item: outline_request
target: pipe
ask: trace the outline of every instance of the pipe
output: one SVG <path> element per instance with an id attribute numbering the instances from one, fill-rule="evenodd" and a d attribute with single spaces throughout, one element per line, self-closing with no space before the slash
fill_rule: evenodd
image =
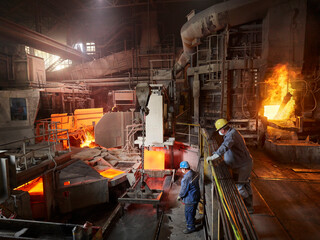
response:
<path id="1" fill-rule="evenodd" d="M 195 15 L 181 27 L 181 36 L 183 47 L 183 52 L 174 67 L 174 73 L 179 73 L 190 60 L 191 54 L 195 52 L 195 45 L 198 39 L 202 38 L 223 29 L 228 26 L 234 26 L 239 25 L 263 18 L 266 14 L 269 7 L 277 3 L 283 2 L 284 0 L 232 0 L 216 4 Z"/>
<path id="2" fill-rule="evenodd" d="M 82 79 L 68 80 L 64 80 L 60 82 L 67 83 L 75 83 L 82 82 L 86 83 L 97 82 L 97 83 L 104 82 L 110 82 L 127 81 L 133 81 L 132 78 L 128 77 L 124 77 L 120 78 L 107 78 L 89 79 Z M 147 77 L 134 77 L 134 80 L 148 80 L 151 78 Z"/>
<path id="3" fill-rule="evenodd" d="M 72 59 L 70 60 L 80 61 L 84 59 L 90 59 L 91 57 L 67 45 L 61 43 L 55 40 L 37 32 L 31 30 L 23 26 L 14 23 L 3 18 L 0 18 L 0 34 L 1 38 L 4 38 L 17 43 L 26 45 L 46 52 L 54 54 L 66 59 Z"/>
<path id="4" fill-rule="evenodd" d="M 150 81 L 148 80 L 137 80 L 139 81 L 134 81 L 130 83 L 129 81 L 127 82 L 108 82 L 96 83 L 98 82 L 90 83 L 92 82 L 86 83 L 87 86 L 94 87 L 113 87 L 122 86 L 137 85 L 139 83 L 150 83 Z M 157 82 L 168 82 L 173 80 L 169 79 L 167 80 L 157 80 Z M 181 80 L 177 80 L 178 83 L 183 83 L 183 79 Z"/>

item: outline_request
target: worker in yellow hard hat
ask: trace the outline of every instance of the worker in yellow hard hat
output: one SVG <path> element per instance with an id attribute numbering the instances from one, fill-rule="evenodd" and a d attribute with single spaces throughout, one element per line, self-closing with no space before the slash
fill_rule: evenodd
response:
<path id="1" fill-rule="evenodd" d="M 229 122 L 225 119 L 218 119 L 215 123 L 216 130 L 218 131 L 220 135 L 224 136 L 224 140 L 220 147 L 213 154 L 213 155 L 207 158 L 208 162 L 212 161 L 213 162 L 219 163 L 223 156 L 224 161 L 232 170 L 232 175 L 238 190 L 243 199 L 249 213 L 253 213 L 253 209 L 252 190 L 250 182 L 250 177 L 252 169 L 253 164 L 253 160 L 242 136 L 239 131 L 229 126 Z"/>
<path id="2" fill-rule="evenodd" d="M 113 112 L 117 112 L 118 110 L 117 106 L 115 105 L 113 106 L 111 111 Z"/>

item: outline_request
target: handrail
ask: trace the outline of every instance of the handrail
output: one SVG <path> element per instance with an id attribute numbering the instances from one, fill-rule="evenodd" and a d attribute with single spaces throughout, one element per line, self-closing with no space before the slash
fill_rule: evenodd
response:
<path id="1" fill-rule="evenodd" d="M 191 126 L 200 127 L 200 124 L 194 124 L 188 123 L 176 122 L 177 125 L 184 125 L 189 126 L 190 125 Z"/>
<path id="2" fill-rule="evenodd" d="M 213 165 L 210 161 L 210 167 L 212 175 L 212 184 L 215 185 L 215 188 L 218 194 L 219 209 L 218 213 L 222 218 L 227 239 L 235 239 L 239 240 L 246 239 L 258 239 L 257 235 L 254 229 L 250 216 L 238 191 L 232 179 L 225 163 L 223 162 L 217 165 Z M 206 152 L 203 153 L 205 157 L 210 155 L 210 146 L 208 142 L 207 138 L 201 131 L 201 139 L 205 146 Z"/>
<path id="3" fill-rule="evenodd" d="M 191 137 L 197 137 L 197 144 L 200 145 L 200 124 L 184 123 L 180 122 L 176 122 L 176 125 L 188 126 L 188 133 L 178 132 L 176 130 L 175 134 L 178 135 L 184 135 L 188 136 L 188 144 L 190 147 L 191 143 Z M 197 134 L 191 134 L 191 127 L 199 128 L 198 129 Z"/>
<path id="4" fill-rule="evenodd" d="M 37 138 L 41 136 L 48 136 L 54 134 L 54 133 L 47 133 L 49 134 L 44 134 L 33 137 L 26 138 L 17 140 L 11 142 L 3 143 L 5 144 L 0 144 L 0 147 L 13 144 L 15 143 L 22 142 Z M 53 129 L 49 131 L 58 131 L 55 133 L 61 132 L 68 132 L 68 129 Z"/>
<path id="5" fill-rule="evenodd" d="M 56 151 L 56 146 L 58 142 L 65 140 L 69 141 L 68 142 L 69 151 L 71 151 L 68 129 L 57 129 L 56 126 L 57 126 L 57 122 L 53 122 L 56 128 L 52 129 L 47 130 L 49 133 L 27 138 L 22 139 L 0 144 L 0 147 L 18 143 L 22 144 L 22 152 L 17 155 L 18 159 L 22 159 L 24 166 L 25 164 L 25 169 L 29 169 L 28 168 L 27 158 L 31 158 L 33 163 L 34 157 L 34 153 L 39 150 L 43 149 L 48 148 L 48 157 L 51 156 L 51 147 L 53 147 L 54 154 Z M 27 142 L 33 139 L 35 139 L 35 140 L 40 137 L 45 137 L 48 136 L 47 141 L 45 141 L 49 144 L 39 146 L 39 147 L 27 150 L 26 147 Z M 62 139 L 58 138 L 61 136 L 66 136 L 64 135 L 68 136 L 66 138 Z M 18 169 L 18 164 L 16 160 L 15 162 L 16 170 Z M 17 161 L 20 162 L 20 160 Z"/>

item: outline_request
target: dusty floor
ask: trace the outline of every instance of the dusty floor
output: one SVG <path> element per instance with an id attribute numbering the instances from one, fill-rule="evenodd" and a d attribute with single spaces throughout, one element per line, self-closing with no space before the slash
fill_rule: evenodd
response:
<path id="1" fill-rule="evenodd" d="M 255 212 L 251 216 L 256 231 L 259 239 L 292 239 L 296 240 L 305 239 L 320 239 L 320 175 L 319 166 L 307 166 L 299 164 L 284 164 L 267 155 L 262 150 L 250 149 L 254 159 L 254 167 L 252 175 L 252 182 L 254 197 L 254 208 Z M 117 228 L 108 239 L 154 239 L 155 230 L 159 221 L 157 217 L 155 208 L 151 206 L 128 206 L 126 209 L 126 216 L 117 223 Z M 181 232 L 186 228 L 184 213 L 184 205 L 176 201 L 176 198 L 180 189 L 180 184 L 177 180 L 172 186 L 170 193 L 164 200 L 161 207 L 164 213 L 161 228 L 159 235 L 159 239 L 163 240 L 168 239 L 180 240 L 191 239 L 204 239 L 204 233 L 201 223 L 197 225 L 198 231 L 187 235 Z M 207 197 L 210 198 L 210 183 L 207 190 Z M 203 216 L 197 212 L 196 220 Z"/>
<path id="2" fill-rule="evenodd" d="M 171 191 L 170 189 L 170 194 L 166 200 L 168 209 L 164 209 L 164 217 L 161 230 L 159 236 L 159 240 L 172 239 L 176 240 L 193 239 L 204 239 L 201 222 L 202 216 L 197 209 L 196 218 L 196 226 L 197 230 L 195 232 L 188 234 L 184 234 L 182 231 L 186 229 L 186 225 L 184 211 L 184 206 L 181 202 L 177 202 L 176 199 L 180 190 L 179 182 L 177 182 L 172 185 Z"/>
<path id="3" fill-rule="evenodd" d="M 255 212 L 252 216 L 253 221 L 260 239 L 320 239 L 320 173 L 314 170 L 319 169 L 319 166 L 307 166 L 300 164 L 291 164 L 282 163 L 267 155 L 261 151 L 255 150 L 251 150 L 254 160 L 254 168 L 252 178 L 255 199 L 254 204 Z M 299 172 L 298 169 L 305 169 L 305 172 Z M 308 173 L 307 169 L 311 169 Z"/>
<path id="4" fill-rule="evenodd" d="M 155 239 L 155 235 L 157 227 L 161 218 L 157 214 L 156 209 L 152 205 L 142 204 L 126 204 L 124 210 L 124 215 L 117 221 L 107 239 L 115 239 L 119 240 L 132 239 Z M 184 205 L 176 200 L 178 194 L 180 189 L 180 181 L 176 181 L 172 186 L 170 190 L 170 194 L 166 195 L 161 203 L 160 209 L 163 213 L 163 217 L 158 239 L 162 240 L 169 239 L 181 240 L 186 239 L 204 239 L 201 223 L 201 216 L 197 210 L 196 220 L 197 218 L 197 231 L 187 235 L 182 232 L 186 227 L 184 212 Z"/>

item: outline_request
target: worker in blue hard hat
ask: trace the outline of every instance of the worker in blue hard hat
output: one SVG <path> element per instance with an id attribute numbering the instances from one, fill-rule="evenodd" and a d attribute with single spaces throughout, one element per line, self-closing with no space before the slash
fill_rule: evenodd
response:
<path id="1" fill-rule="evenodd" d="M 253 164 L 253 160 L 242 136 L 237 130 L 231 127 L 226 119 L 218 119 L 215 123 L 216 130 L 218 131 L 220 135 L 224 136 L 224 140 L 220 147 L 214 152 L 212 156 L 208 157 L 207 160 L 209 162 L 219 163 L 221 161 L 223 156 L 226 164 L 231 168 L 233 177 L 238 190 L 243 199 L 249 213 L 253 213 L 253 207 L 252 190 L 250 182 L 250 177 L 252 169 Z"/>
<path id="2" fill-rule="evenodd" d="M 196 211 L 200 198 L 199 175 L 199 174 L 192 170 L 190 167 L 189 163 L 187 161 L 183 161 L 180 163 L 180 167 L 184 175 L 181 182 L 181 187 L 180 192 L 177 198 L 178 201 L 182 200 L 185 205 L 185 215 L 187 226 L 187 227 L 183 232 L 183 233 L 188 234 L 193 232 L 196 230 L 195 225 L 195 219 Z"/>

